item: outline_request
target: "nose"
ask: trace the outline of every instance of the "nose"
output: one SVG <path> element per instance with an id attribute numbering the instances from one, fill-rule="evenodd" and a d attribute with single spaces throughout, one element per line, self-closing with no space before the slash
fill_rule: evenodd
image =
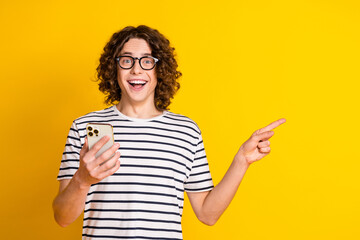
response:
<path id="1" fill-rule="evenodd" d="M 138 74 L 142 73 L 143 70 L 140 65 L 140 61 L 139 59 L 135 59 L 135 61 L 134 65 L 131 69 L 131 73 L 134 74 Z"/>

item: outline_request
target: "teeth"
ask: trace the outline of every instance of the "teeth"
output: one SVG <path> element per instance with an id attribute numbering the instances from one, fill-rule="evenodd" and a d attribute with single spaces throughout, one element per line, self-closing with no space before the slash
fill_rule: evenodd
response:
<path id="1" fill-rule="evenodd" d="M 147 81 L 136 80 L 133 80 L 129 81 L 129 83 L 134 84 L 145 84 L 146 82 Z"/>

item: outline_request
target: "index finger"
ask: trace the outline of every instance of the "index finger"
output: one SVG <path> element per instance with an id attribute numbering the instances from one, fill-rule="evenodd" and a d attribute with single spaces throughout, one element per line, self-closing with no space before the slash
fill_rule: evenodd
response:
<path id="1" fill-rule="evenodd" d="M 106 135 L 105 135 L 90 148 L 90 145 L 89 148 L 89 152 L 92 152 L 90 153 L 96 154 L 110 139 L 110 137 Z"/>
<path id="2" fill-rule="evenodd" d="M 286 122 L 286 119 L 284 118 L 282 118 L 278 120 L 273 122 L 267 126 L 263 128 L 262 127 L 259 131 L 259 133 L 268 132 L 266 131 L 271 131 L 273 129 Z"/>

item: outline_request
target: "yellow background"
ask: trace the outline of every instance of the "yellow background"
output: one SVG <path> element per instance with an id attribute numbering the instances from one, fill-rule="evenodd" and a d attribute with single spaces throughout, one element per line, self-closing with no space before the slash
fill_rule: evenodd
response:
<path id="1" fill-rule="evenodd" d="M 68 131 L 74 119 L 91 111 L 104 108 L 102 95 L 93 81 L 98 60 L 104 46 L 114 32 L 128 25 L 145 24 L 157 29 L 169 38 L 177 53 L 177 58 L 182 72 L 181 87 L 169 110 L 189 116 L 196 121 L 202 130 L 207 154 L 214 182 L 218 183 L 226 171 L 240 145 L 256 130 L 283 116 L 288 121 L 274 131 L 271 154 L 250 167 L 234 200 L 216 225 L 212 227 L 205 226 L 196 219 L 186 198 L 183 220 L 183 232 L 185 240 L 198 239 L 360 239 L 359 118 L 360 6 L 358 1 L 335 0 L 271 1 L 144 1 L 1 1 L 0 6 L 1 130 L 1 213 L 0 224 L 1 239 L 81 239 L 81 218 L 67 228 L 58 227 L 53 219 L 51 204 L 58 190 L 57 174 Z"/>

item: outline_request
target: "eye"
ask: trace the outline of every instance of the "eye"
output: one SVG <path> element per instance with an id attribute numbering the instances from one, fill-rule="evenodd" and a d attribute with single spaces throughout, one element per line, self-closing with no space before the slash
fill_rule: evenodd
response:
<path id="1" fill-rule="evenodd" d="M 131 59 L 127 58 L 123 58 L 125 59 L 122 59 L 122 63 L 127 64 L 131 63 Z"/>
<path id="2" fill-rule="evenodd" d="M 143 61 L 144 64 L 151 65 L 154 63 L 153 59 L 149 58 L 145 58 Z"/>

